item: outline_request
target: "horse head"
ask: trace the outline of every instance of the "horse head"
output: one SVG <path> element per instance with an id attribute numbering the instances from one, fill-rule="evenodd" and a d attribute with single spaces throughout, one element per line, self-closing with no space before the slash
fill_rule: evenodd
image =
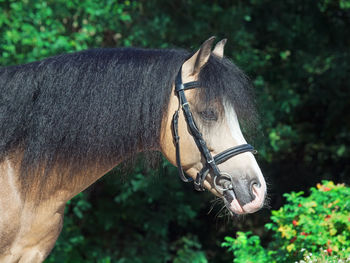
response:
<path id="1" fill-rule="evenodd" d="M 253 154 L 255 150 L 246 141 L 240 128 L 239 119 L 240 112 L 250 112 L 245 108 L 251 108 L 245 94 L 249 88 L 249 81 L 241 71 L 231 62 L 223 56 L 226 39 L 218 42 L 212 52 L 212 45 L 214 41 L 214 36 L 203 43 L 199 50 L 184 61 L 175 80 L 166 113 L 163 119 L 160 145 L 163 153 L 171 163 L 178 166 L 180 175 L 185 182 L 191 180 L 183 176 L 182 170 L 195 181 L 197 190 L 206 188 L 217 196 L 222 198 L 229 211 L 238 214 L 252 213 L 258 210 L 263 206 L 266 194 L 266 184 L 261 171 Z"/>

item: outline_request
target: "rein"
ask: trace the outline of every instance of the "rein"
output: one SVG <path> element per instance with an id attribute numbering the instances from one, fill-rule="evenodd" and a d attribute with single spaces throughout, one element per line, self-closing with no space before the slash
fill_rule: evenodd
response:
<path id="1" fill-rule="evenodd" d="M 244 144 L 233 147 L 226 150 L 213 157 L 208 148 L 204 139 L 195 122 L 184 92 L 186 90 L 201 87 L 198 81 L 182 83 L 182 76 L 181 78 L 182 67 L 181 67 L 175 79 L 175 91 L 179 100 L 179 107 L 175 112 L 172 119 L 173 137 L 176 148 L 176 160 L 180 179 L 185 182 L 194 182 L 194 186 L 197 191 L 206 191 L 203 184 L 210 170 L 214 175 L 213 182 L 216 189 L 219 189 L 217 182 L 223 177 L 225 177 L 232 181 L 227 173 L 221 173 L 217 165 L 218 165 L 239 154 L 246 152 L 251 152 L 256 155 L 257 151 L 249 144 Z M 197 175 L 195 180 L 185 174 L 182 167 L 180 155 L 180 146 L 179 142 L 180 138 L 178 134 L 178 121 L 180 108 L 182 108 L 186 121 L 192 136 L 198 148 L 205 160 L 205 165 Z M 232 183 L 229 187 L 224 189 L 221 187 L 220 191 L 228 190 L 232 188 Z"/>

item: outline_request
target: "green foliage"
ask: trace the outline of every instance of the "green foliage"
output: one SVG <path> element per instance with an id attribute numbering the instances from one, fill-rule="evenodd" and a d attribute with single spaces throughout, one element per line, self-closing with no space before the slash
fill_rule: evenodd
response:
<path id="1" fill-rule="evenodd" d="M 131 22 L 130 12 L 135 9 L 136 4 L 129 1 L 61 1 L 42 1 L 25 0 L 21 1 L 1 1 L 0 11 L 2 14 L 0 17 L 1 35 L 0 42 L 2 53 L 0 60 L 1 65 L 15 64 L 37 60 L 59 53 L 86 49 L 90 47 L 95 47 L 104 46 L 103 42 L 116 41 L 120 40 L 121 36 L 124 32 L 127 24 Z M 131 44 L 129 38 L 123 38 L 122 45 L 127 46 Z M 107 39 L 104 35 L 108 35 Z M 114 15 L 113 19 L 110 18 Z"/>
<path id="2" fill-rule="evenodd" d="M 257 262 L 261 263 L 265 263 L 275 262 L 268 252 L 261 246 L 260 238 L 257 236 L 252 236 L 252 232 L 249 231 L 245 233 L 243 232 L 237 232 L 237 238 L 225 237 L 225 242 L 222 243 L 222 246 L 228 248 L 228 251 L 232 252 L 235 256 L 234 262 L 239 263 L 253 263 Z"/>
<path id="3" fill-rule="evenodd" d="M 302 196 L 303 192 L 284 194 L 288 202 L 277 211 L 272 211 L 271 222 L 265 225 L 265 228 L 273 232 L 273 240 L 269 244 L 267 249 L 263 248 L 260 242 L 260 238 L 254 235 L 250 232 L 238 232 L 237 238 L 226 237 L 222 246 L 227 247 L 229 251 L 232 251 L 235 257 L 234 262 L 294 262 L 297 260 L 308 260 L 305 262 L 350 262 L 350 188 L 340 184 L 336 185 L 330 181 L 323 181 L 323 184 L 317 184 L 317 188 L 311 188 L 311 194 L 307 197 Z"/>
<path id="4" fill-rule="evenodd" d="M 175 245 L 179 245 L 181 249 L 175 249 L 177 250 L 176 257 L 173 261 L 175 263 L 185 263 L 189 262 L 198 263 L 206 263 L 208 262 L 206 258 L 204 251 L 200 251 L 201 247 L 201 246 L 196 237 L 187 237 L 185 236 L 175 243 Z"/>

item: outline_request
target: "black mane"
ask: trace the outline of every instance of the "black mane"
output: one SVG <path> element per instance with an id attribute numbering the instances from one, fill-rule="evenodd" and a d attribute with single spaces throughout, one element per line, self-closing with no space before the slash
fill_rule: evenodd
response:
<path id="1" fill-rule="evenodd" d="M 130 48 L 120 49 L 97 49 L 56 56 L 44 60 L 23 65 L 0 68 L 0 161 L 15 149 L 23 152 L 22 167 L 25 169 L 51 166 L 57 163 L 82 169 L 92 163 L 118 161 L 144 150 L 158 149 L 162 118 L 167 107 L 170 92 L 177 72 L 190 53 L 180 50 L 150 50 Z M 236 66 L 226 59 L 222 60 L 212 56 L 200 75 L 200 80 L 204 88 L 205 100 L 208 101 L 215 97 L 226 97 L 234 106 L 240 118 L 249 119 L 254 111 L 249 80 L 245 76 Z"/>

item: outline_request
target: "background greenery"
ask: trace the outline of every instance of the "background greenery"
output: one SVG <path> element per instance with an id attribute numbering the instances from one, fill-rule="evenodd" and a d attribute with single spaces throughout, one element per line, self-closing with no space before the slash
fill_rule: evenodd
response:
<path id="1" fill-rule="evenodd" d="M 260 131 L 253 141 L 258 147 L 260 154 L 258 158 L 269 185 L 270 207 L 276 209 L 284 204 L 283 192 L 306 190 L 323 179 L 349 183 L 350 163 L 350 89 L 349 84 L 350 66 L 350 0 L 338 0 L 275 1 L 269 0 L 229 1 L 171 1 L 151 0 L 145 1 L 79 0 L 8 1 L 0 0 L 0 65 L 5 66 L 38 60 L 52 55 L 95 47 L 135 46 L 156 48 L 179 47 L 193 50 L 210 36 L 215 35 L 219 38 L 229 38 L 225 54 L 250 75 L 255 84 L 261 119 Z M 220 205 L 214 206 L 213 211 L 207 214 L 213 203 L 211 194 L 194 192 L 191 186 L 182 184 L 177 178 L 175 169 L 164 160 L 159 171 L 145 170 L 139 165 L 126 177 L 117 169 L 71 201 L 66 211 L 64 230 L 47 262 L 229 262 L 233 257 L 220 246 L 225 235 L 234 235 L 236 231 L 250 230 L 262 237 L 262 243 L 268 243 L 271 238 L 262 226 L 268 221 L 270 211 L 266 209 L 242 219 L 229 219 L 219 216 Z"/>
<path id="2" fill-rule="evenodd" d="M 341 183 L 336 185 L 331 181 L 323 181 L 323 184 L 318 183 L 316 188 L 311 188 L 311 193 L 309 197 L 304 197 L 302 192 L 288 194 L 284 194 L 287 200 L 286 204 L 278 210 L 272 210 L 271 223 L 266 224 L 265 228 L 269 230 L 273 233 L 272 239 L 266 248 L 261 246 L 260 237 L 254 235 L 250 232 L 237 232 L 237 238 L 225 237 L 225 241 L 222 246 L 227 247 L 235 256 L 234 263 L 252 263 L 256 262 L 263 263 L 296 262 L 300 259 L 299 263 L 341 263 L 350 262 L 350 188 Z"/>

